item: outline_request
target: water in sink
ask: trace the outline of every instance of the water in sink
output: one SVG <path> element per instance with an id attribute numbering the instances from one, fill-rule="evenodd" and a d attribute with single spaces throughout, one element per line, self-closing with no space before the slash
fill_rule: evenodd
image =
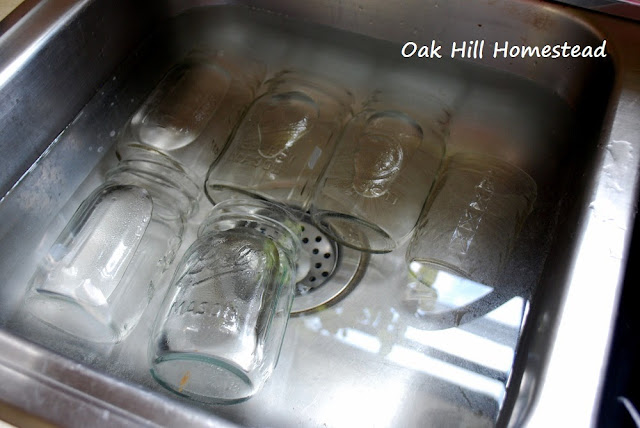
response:
<path id="1" fill-rule="evenodd" d="M 247 9 L 219 8 L 187 14 L 169 22 L 118 69 L 18 185 L 0 204 L 0 213 L 5 222 L 2 246 L 16 251 L 2 251 L 0 266 L 10 286 L 0 290 L 0 319 L 6 329 L 110 375 L 166 395 L 149 375 L 146 343 L 153 319 L 169 277 L 164 280 L 138 327 L 125 342 L 112 347 L 88 345 L 37 324 L 17 311 L 27 283 L 38 261 L 74 210 L 60 211 L 67 200 L 79 202 L 99 183 L 105 170 L 115 162 L 114 147 L 116 135 L 170 65 L 191 48 L 222 47 L 250 55 L 266 64 L 270 75 L 285 68 L 301 68 L 327 74 L 351 89 L 356 97 L 356 110 L 375 89 L 393 90 L 394 85 L 412 88 L 412 94 L 431 93 L 441 98 L 452 110 L 447 152 L 474 150 L 500 156 L 528 172 L 538 184 L 538 200 L 517 241 L 510 263 L 495 290 L 479 285 L 442 281 L 435 296 L 410 279 L 404 261 L 405 245 L 389 254 L 373 256 L 361 283 L 347 296 L 332 307 L 291 319 L 278 366 L 263 392 L 245 403 L 223 407 L 210 406 L 205 409 L 241 424 L 264 426 L 441 426 L 446 423 L 478 426 L 494 424 L 504 397 L 524 319 L 541 274 L 571 173 L 571 163 L 564 163 L 575 142 L 568 136 L 576 114 L 561 98 L 531 82 L 474 64 L 445 59 L 428 61 L 402 57 L 399 45 L 287 20 L 281 17 Z M 456 307 L 494 292 L 474 313 L 455 314 L 440 324 L 430 324 L 421 319 L 412 298 L 421 299 L 422 310 L 434 297 L 442 307 Z M 202 201 L 202 214 L 194 219 L 185 236 L 183 250 L 193 241 L 195 226 L 207 210 L 207 201 Z M 198 165 L 197 171 L 206 171 L 206 165 Z"/>

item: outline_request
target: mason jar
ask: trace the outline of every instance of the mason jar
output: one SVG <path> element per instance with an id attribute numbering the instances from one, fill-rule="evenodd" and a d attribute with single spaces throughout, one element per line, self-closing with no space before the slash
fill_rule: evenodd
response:
<path id="1" fill-rule="evenodd" d="M 168 154 L 180 162 L 196 177 L 203 177 L 210 165 L 221 153 L 228 138 L 239 119 L 254 99 L 266 72 L 265 65 L 240 51 L 196 49 L 189 52 L 186 56 L 171 67 L 137 110 L 119 135 L 116 153 L 119 158 L 127 157 L 130 146 L 143 144 Z"/>
<path id="2" fill-rule="evenodd" d="M 445 152 L 445 139 L 448 131 L 449 111 L 441 102 L 427 94 L 412 94 L 414 99 L 399 92 L 375 92 L 363 107 L 346 126 L 342 133 L 332 160 L 321 179 L 311 205 L 312 218 L 318 228 L 342 244 L 365 252 L 380 253 L 392 251 L 410 237 L 437 175 Z"/>
<path id="3" fill-rule="evenodd" d="M 312 73 L 296 71 L 286 71 L 280 73 L 266 83 L 266 92 L 254 101 L 236 128 L 224 152 L 211 166 L 207 174 L 205 192 L 213 204 L 228 199 L 250 196 L 279 202 L 300 209 L 307 210 L 316 185 L 334 150 L 338 135 L 344 123 L 351 115 L 352 94 L 338 84 L 324 77 Z"/>
<path id="4" fill-rule="evenodd" d="M 410 272 L 421 282 L 432 285 L 440 271 L 487 286 L 495 287 L 511 253 L 521 228 L 532 210 L 537 196 L 537 186 L 535 180 L 526 172 L 504 160 L 493 156 L 470 152 L 460 152 L 448 157 L 420 219 L 406 252 L 406 259 Z"/>
<path id="5" fill-rule="evenodd" d="M 286 209 L 270 202 L 251 199 L 225 201 L 217 204 L 199 229 L 198 238 L 190 247 L 179 264 L 157 317 L 150 345 L 151 373 L 159 383 L 176 394 L 206 403 L 234 403 L 248 399 L 262 387 L 275 368 L 282 343 L 294 295 L 301 228 Z"/>
<path id="6" fill-rule="evenodd" d="M 131 147 L 128 158 L 123 159 L 112 169 L 107 172 L 105 182 L 91 193 L 82 203 L 39 264 L 31 280 L 25 303 L 29 311 L 47 324 L 88 341 L 104 343 L 120 342 L 136 325 L 156 289 L 159 279 L 171 263 L 181 243 L 185 219 L 196 211 L 198 206 L 199 188 L 178 163 L 167 155 L 143 145 Z"/>

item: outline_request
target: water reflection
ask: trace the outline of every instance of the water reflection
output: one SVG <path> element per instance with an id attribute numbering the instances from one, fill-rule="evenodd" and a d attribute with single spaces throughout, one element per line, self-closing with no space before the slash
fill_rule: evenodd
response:
<path id="1" fill-rule="evenodd" d="M 493 426 L 506 393 L 506 384 L 511 372 L 523 317 L 527 308 L 527 301 L 517 294 L 518 287 L 488 286 L 445 274 L 433 276 L 429 286 L 420 283 L 407 270 L 403 249 L 388 255 L 372 256 L 371 263 L 363 279 L 348 296 L 334 305 L 315 313 L 294 318 L 281 357 L 286 365 L 281 367 L 278 387 L 286 392 L 285 405 L 304 410 L 309 420 L 333 426 Z M 269 397 L 283 396 L 279 389 L 273 388 Z M 274 404 L 267 399 L 265 406 Z"/>
<path id="2" fill-rule="evenodd" d="M 479 318 L 466 325 L 439 330 L 429 330 L 421 328 L 418 318 L 407 316 L 403 309 L 392 306 L 386 308 L 364 307 L 356 318 L 347 319 L 347 313 L 339 306 L 329 311 L 331 316 L 309 316 L 304 318 L 304 326 L 315 333 L 370 355 L 375 355 L 404 369 L 409 369 L 439 379 L 462 389 L 480 394 L 495 401 L 499 407 L 504 398 L 506 381 L 510 374 L 515 355 L 515 349 L 520 327 L 527 305 L 523 298 L 516 296 Z M 439 304 L 443 307 L 470 303 L 490 293 L 492 289 L 469 281 L 466 288 L 456 288 L 454 282 L 440 281 L 437 285 Z"/>
<path id="3" fill-rule="evenodd" d="M 405 288 L 405 303 L 409 309 L 419 316 L 437 313 L 449 310 L 453 308 L 462 308 L 486 296 L 492 292 L 494 288 L 461 277 L 448 272 L 429 269 L 420 271 L 423 274 L 416 277 L 417 281 L 410 281 Z M 416 262 L 412 262 L 409 269 L 413 273 L 418 272 L 418 268 L 412 269 L 414 265 L 421 265 Z M 423 276 L 428 274 L 428 277 Z"/>
<path id="4" fill-rule="evenodd" d="M 485 338 L 458 328 L 430 331 L 422 330 L 412 327 L 407 327 L 405 334 L 405 338 L 426 346 L 454 355 L 483 366 L 508 374 L 510 371 L 514 356 L 514 350 L 510 347 Z"/>
<path id="5" fill-rule="evenodd" d="M 431 357 L 421 352 L 398 345 L 394 345 L 392 351 L 386 358 L 402 366 L 419 371 L 461 387 L 465 389 L 481 393 L 501 402 L 504 396 L 505 386 L 501 381 L 493 379 L 436 358 Z"/>

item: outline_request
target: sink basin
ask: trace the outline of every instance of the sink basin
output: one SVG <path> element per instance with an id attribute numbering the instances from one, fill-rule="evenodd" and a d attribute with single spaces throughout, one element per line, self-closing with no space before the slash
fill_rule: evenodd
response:
<path id="1" fill-rule="evenodd" d="M 312 0 L 301 2 L 273 0 L 237 1 L 56 0 L 25 2 L 0 25 L 0 272 L 0 410 L 10 422 L 19 423 L 22 416 L 68 426 L 170 425 L 209 426 L 587 426 L 595 422 L 637 201 L 640 136 L 640 24 L 557 4 L 523 0 L 429 0 L 404 2 Z M 351 89 L 359 105 L 373 90 L 401 83 L 440 97 L 451 109 L 447 152 L 476 151 L 502 157 L 530 174 L 538 185 L 538 198 L 523 227 L 499 283 L 463 290 L 438 289 L 438 301 L 450 309 L 437 316 L 423 316 L 404 262 L 405 245 L 390 253 L 362 257 L 353 275 L 343 275 L 349 283 L 315 309 L 296 312 L 289 323 L 278 366 L 264 390 L 245 403 L 226 406 L 200 405 L 167 392 L 150 377 L 146 341 L 170 275 L 166 275 L 138 326 L 126 340 L 114 346 L 86 343 L 43 325 L 23 310 L 22 300 L 34 268 L 80 203 L 101 181 L 105 170 L 115 163 L 114 147 L 120 130 L 171 65 L 191 49 L 204 47 L 237 51 L 265 63 L 269 76 L 285 68 L 300 68 L 323 73 Z M 606 46 L 606 57 L 547 58 L 493 55 L 494 46 L 552 46 Z M 444 58 L 404 57 L 401 49 L 408 41 L 421 45 L 441 44 Z M 485 40 L 484 57 L 450 58 L 452 44 Z M 197 224 L 190 224 L 181 252 L 192 242 Z M 349 268 L 359 256 L 345 250 L 343 268 Z M 203 198 L 201 212 L 211 207 Z"/>

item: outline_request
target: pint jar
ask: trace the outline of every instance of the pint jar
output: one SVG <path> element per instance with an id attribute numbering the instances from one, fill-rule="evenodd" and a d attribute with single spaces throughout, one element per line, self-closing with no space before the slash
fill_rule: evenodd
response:
<path id="1" fill-rule="evenodd" d="M 419 280 L 426 283 L 433 282 L 440 271 L 489 286 L 495 286 L 506 263 L 522 226 L 533 207 L 537 194 L 537 184 L 526 172 L 502 159 L 482 154 L 462 152 L 448 157 L 438 180 L 418 224 L 405 256 L 411 273 Z"/>
<path id="2" fill-rule="evenodd" d="M 216 205 L 199 229 L 198 238 L 190 247 L 177 267 L 171 284 L 157 317 L 150 347 L 151 373 L 160 384 L 177 394 L 202 402 L 215 403 L 233 403 L 248 399 L 262 387 L 276 366 L 293 299 L 296 276 L 296 263 L 300 249 L 300 227 L 285 208 L 266 201 L 237 199 L 225 201 Z"/>

